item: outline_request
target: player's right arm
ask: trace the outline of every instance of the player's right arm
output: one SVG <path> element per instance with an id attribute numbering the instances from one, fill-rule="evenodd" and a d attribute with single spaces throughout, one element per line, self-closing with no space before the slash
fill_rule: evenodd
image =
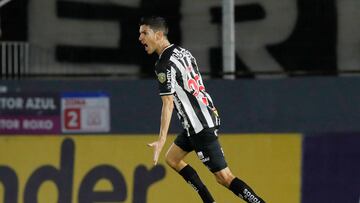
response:
<path id="1" fill-rule="evenodd" d="M 165 143 L 169 128 L 172 114 L 174 106 L 173 98 L 173 94 L 175 91 L 174 86 L 175 78 L 175 74 L 169 64 L 160 63 L 160 64 L 156 66 L 156 72 L 158 81 L 159 89 L 159 94 L 162 100 L 161 121 L 159 135 L 158 140 L 152 143 L 148 144 L 148 146 L 153 147 L 154 151 L 153 158 L 154 165 L 156 165 L 158 161 L 161 151 Z"/>
<path id="2" fill-rule="evenodd" d="M 159 136 L 158 140 L 152 143 L 148 144 L 151 148 L 152 146 L 154 150 L 153 159 L 154 165 L 156 165 L 158 161 L 159 157 L 159 156 L 166 141 L 166 140 L 171 119 L 174 106 L 173 101 L 173 96 L 171 95 L 163 95 L 165 96 L 161 96 L 162 102 L 161 120 Z"/>

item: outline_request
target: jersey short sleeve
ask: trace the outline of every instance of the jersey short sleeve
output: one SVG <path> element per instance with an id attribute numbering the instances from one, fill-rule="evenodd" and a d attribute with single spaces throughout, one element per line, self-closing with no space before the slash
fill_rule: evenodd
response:
<path id="1" fill-rule="evenodd" d="M 163 66 L 159 66 L 156 71 L 159 88 L 159 93 L 161 96 L 166 95 L 170 95 L 174 93 L 175 91 L 174 87 L 175 85 L 175 72 L 173 68 L 169 65 L 165 65 Z"/>

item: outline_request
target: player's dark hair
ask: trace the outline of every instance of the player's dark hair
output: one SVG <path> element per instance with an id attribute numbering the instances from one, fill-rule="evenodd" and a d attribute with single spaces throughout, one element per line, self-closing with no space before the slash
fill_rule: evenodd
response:
<path id="1" fill-rule="evenodd" d="M 168 26 L 166 21 L 165 18 L 157 16 L 152 16 L 150 17 L 142 17 L 139 24 L 140 26 L 143 25 L 148 25 L 149 27 L 155 31 L 162 31 L 166 37 L 168 33 Z"/>

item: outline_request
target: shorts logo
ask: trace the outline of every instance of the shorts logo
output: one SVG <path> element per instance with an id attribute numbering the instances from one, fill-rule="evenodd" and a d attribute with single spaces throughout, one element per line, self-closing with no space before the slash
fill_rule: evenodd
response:
<path id="1" fill-rule="evenodd" d="M 159 73 L 157 76 L 160 83 L 164 83 L 166 81 L 166 77 L 165 73 Z"/>
<path id="2" fill-rule="evenodd" d="M 211 159 L 209 157 L 205 157 L 201 151 L 197 152 L 197 155 L 199 158 L 203 163 L 208 161 Z"/>
<path id="3" fill-rule="evenodd" d="M 198 154 L 196 155 L 200 158 L 198 159 L 204 159 L 204 156 L 202 152 L 200 151 L 196 153 Z"/>

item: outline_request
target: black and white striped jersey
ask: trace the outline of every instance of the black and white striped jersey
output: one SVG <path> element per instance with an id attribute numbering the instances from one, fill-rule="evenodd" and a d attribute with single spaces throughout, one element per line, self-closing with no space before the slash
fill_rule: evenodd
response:
<path id="1" fill-rule="evenodd" d="M 209 128 L 218 128 L 220 125 L 220 119 L 217 111 L 209 94 L 205 91 L 205 87 L 195 59 L 188 50 L 175 45 L 171 45 L 166 48 L 160 56 L 155 66 L 155 72 L 157 76 L 159 87 L 160 96 L 169 95 L 173 95 L 176 109 L 183 126 L 189 133 L 199 133 L 201 130 Z"/>

